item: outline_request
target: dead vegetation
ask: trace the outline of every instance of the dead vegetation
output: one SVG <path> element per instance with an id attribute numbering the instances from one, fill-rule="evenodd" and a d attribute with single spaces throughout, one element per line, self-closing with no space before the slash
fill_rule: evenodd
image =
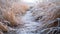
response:
<path id="1" fill-rule="evenodd" d="M 44 3 L 40 4 L 42 5 L 38 4 L 35 9 L 32 10 L 32 15 L 39 18 L 36 18 L 41 21 L 45 21 L 46 22 L 50 20 L 53 20 L 57 18 L 60 18 L 60 6 L 58 2 L 56 3 L 50 3 L 46 4 Z"/>
<path id="2" fill-rule="evenodd" d="M 17 25 L 18 25 L 18 21 L 20 20 L 17 20 L 17 18 L 20 14 L 20 18 L 25 12 L 26 14 L 26 10 L 28 10 L 30 8 L 26 5 L 22 5 L 22 6 L 19 4 L 16 4 L 12 5 L 12 7 L 10 10 L 6 11 L 3 12 L 3 17 L 10 22 L 12 26 Z"/>
<path id="3" fill-rule="evenodd" d="M 21 16 L 23 16 L 27 11 L 30 7 L 27 4 L 21 3 L 20 4 L 16 2 L 13 3 L 11 3 L 11 5 L 9 5 L 10 4 L 9 1 L 7 2 L 5 5 L 1 4 L 1 2 L 3 3 L 1 0 L 0 3 L 1 6 L 0 6 L 0 9 L 1 11 L 0 12 L 2 12 L 3 18 L 3 19 L 8 21 L 10 26 L 8 26 L 8 24 L 5 24 L 3 22 L 0 22 L 0 30 L 2 30 L 2 31 L 6 31 L 6 32 L 10 30 L 15 30 L 13 29 L 14 26 L 17 26 L 20 25 L 21 23 L 19 19 L 21 19 Z M 39 22 L 42 21 L 43 22 L 43 24 L 47 24 L 50 20 L 54 20 L 58 18 L 60 18 L 60 6 L 59 6 L 59 3 L 56 3 L 54 4 L 54 3 L 49 3 L 49 4 L 41 4 L 41 5 L 39 4 L 38 7 L 36 7 L 36 8 L 39 8 L 39 10 L 37 10 L 37 13 L 36 10 L 33 10 L 32 14 L 36 18 L 36 21 L 39 21 Z M 51 24 L 49 24 L 49 26 L 46 27 L 52 27 L 52 26 L 56 26 L 57 25 L 57 22 Z M 3 34 L 3 32 L 0 31 L 0 34 Z M 12 26 L 11 28 L 10 26 Z M 20 18 L 17 18 L 20 17 Z M 7 4 L 7 3 L 9 3 Z M 3 7 L 3 6 L 5 6 Z M 41 10 L 41 9 L 43 9 Z M 40 12 L 40 11 L 42 11 Z M 58 6 L 58 7 L 57 7 Z M 34 8 L 35 8 L 35 7 Z M 51 25 L 51 26 L 50 26 Z M 45 27 L 45 26 L 44 27 Z"/>
<path id="4" fill-rule="evenodd" d="M 20 18 L 17 17 L 21 17 L 24 14 L 25 14 L 28 9 L 29 9 L 29 6 L 27 4 L 24 3 L 21 3 L 19 4 L 19 3 L 17 3 L 17 1 L 12 1 L 12 0 L 8 1 L 8 0 L 5 0 L 5 1 L 4 0 L 0 0 L 0 9 L 1 11 L 0 12 L 2 12 L 2 14 L 1 15 L 3 16 L 3 19 L 9 22 L 9 26 L 8 26 L 8 24 L 2 23 L 2 22 L 0 22 L 0 28 L 2 31 L 6 31 L 6 32 L 13 29 L 9 29 L 9 27 L 11 28 L 12 27 L 16 26 L 21 23 L 20 20 L 19 20 Z M 13 2 L 11 3 L 11 1 Z M 12 26 L 10 27 L 10 26 Z M 1 19 L 0 19 L 1 20 Z"/>
<path id="5" fill-rule="evenodd" d="M 0 22 L 0 29 L 4 31 L 8 31 L 8 30 L 7 26 Z"/>

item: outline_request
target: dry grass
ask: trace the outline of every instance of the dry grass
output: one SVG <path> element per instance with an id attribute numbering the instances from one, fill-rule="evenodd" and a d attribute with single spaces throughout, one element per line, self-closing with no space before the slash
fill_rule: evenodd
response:
<path id="1" fill-rule="evenodd" d="M 25 14 L 28 9 L 30 8 L 27 4 L 23 3 L 13 3 L 12 8 L 11 10 L 16 14 L 21 14 L 19 15 Z"/>
<path id="2" fill-rule="evenodd" d="M 3 31 L 8 31 L 8 30 L 7 26 L 0 22 L 0 29 Z"/>
<path id="3" fill-rule="evenodd" d="M 11 1 L 6 0 L 7 1 L 3 2 L 4 0 L 1 1 L 1 0 L 0 1 L 0 9 L 1 11 L 0 12 L 2 12 L 3 18 L 4 19 L 10 22 L 10 26 L 15 26 L 21 23 L 19 19 L 18 18 L 18 17 L 20 18 L 22 17 L 19 17 L 19 16 L 24 16 L 22 15 L 25 14 L 28 9 L 30 8 L 27 4 L 23 3 L 17 3 L 17 2 L 10 0 Z M 4 31 L 8 31 L 7 28 L 9 27 L 7 27 L 1 23 L 0 28 L 0 29 Z M 17 16 L 16 17 L 17 13 L 19 15 Z M 10 2 L 12 1 L 13 3 Z"/>
<path id="4" fill-rule="evenodd" d="M 5 5 L 2 4 L 0 3 L 1 6 L 0 6 L 0 9 L 2 11 L 3 14 L 3 16 L 5 20 L 9 21 L 10 22 L 10 26 L 15 26 L 22 23 L 22 22 L 20 22 L 21 18 L 20 16 L 23 16 L 27 11 L 30 7 L 26 4 L 25 3 L 17 3 L 17 2 L 14 2 L 9 6 L 9 1 L 8 4 L 5 3 Z M 49 4 L 40 4 L 40 5 L 38 5 L 38 7 L 36 7 L 36 8 L 41 8 L 42 10 L 41 10 L 41 13 L 40 10 L 39 11 L 37 10 L 37 11 L 33 10 L 33 13 L 31 14 L 36 17 L 36 20 L 40 22 L 40 21 L 43 22 L 43 25 L 41 27 L 45 27 L 45 26 L 43 26 L 44 25 L 48 24 L 48 26 L 47 27 L 52 27 L 53 26 L 53 27 L 57 25 L 57 22 L 51 24 L 49 24 L 51 22 L 47 23 L 49 20 L 53 20 L 57 18 L 60 18 L 60 7 L 56 7 L 56 5 L 58 6 L 58 4 L 55 3 L 55 4 L 54 3 L 52 4 L 52 3 L 49 3 Z M 2 22 L 0 22 L 0 28 L 2 31 L 8 31 L 8 30 L 12 30 L 12 28 L 10 29 L 9 26 L 5 25 Z M 18 15 L 17 17 L 16 15 Z M 34 9 L 35 9 L 35 6 Z M 39 29 L 40 27 L 38 28 Z M 9 8 L 9 7 L 11 7 Z M 20 17 L 18 18 L 18 17 Z M 34 25 L 32 24 L 32 25 Z M 38 26 L 36 25 L 36 26 Z M 53 8 L 52 7 L 53 7 Z M 52 8 L 52 9 L 51 8 Z M 51 9 L 51 10 L 50 9 Z M 49 10 L 50 10 L 50 11 Z M 42 17 L 41 16 L 42 16 Z M 41 17 L 41 18 L 40 18 Z M 30 27 L 30 26 L 29 26 Z M 1 32 L 0 33 L 1 33 Z"/>

